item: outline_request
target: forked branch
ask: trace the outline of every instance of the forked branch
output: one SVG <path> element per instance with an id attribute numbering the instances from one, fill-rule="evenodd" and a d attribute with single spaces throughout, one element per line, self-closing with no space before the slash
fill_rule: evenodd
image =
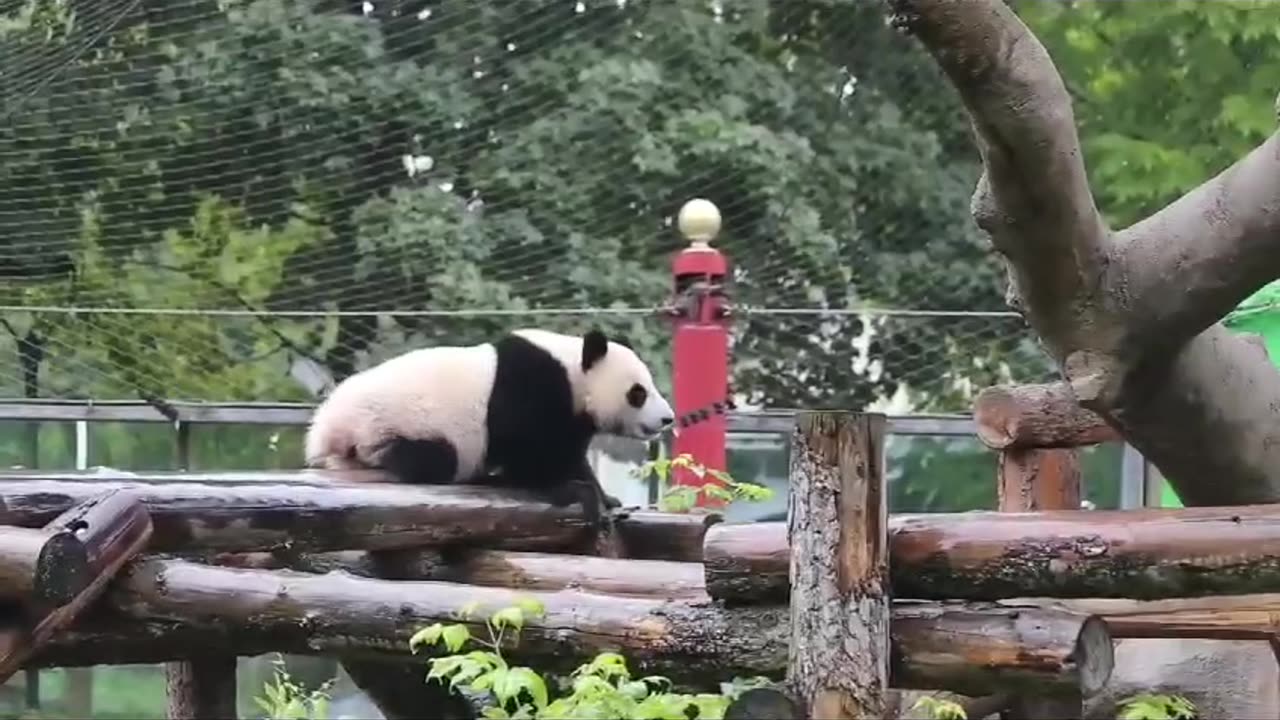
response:
<path id="1" fill-rule="evenodd" d="M 973 199 L 973 213 L 979 225 L 991 234 L 996 249 L 1010 261 L 1013 278 L 1030 320 L 1061 360 L 1072 347 L 1059 347 L 1072 333 L 1073 319 L 1092 296 L 1108 252 L 1108 231 L 1094 203 L 1088 183 L 1068 92 L 1045 48 L 1002 0 L 889 0 L 894 24 L 919 37 L 957 89 L 970 115 L 985 169 Z"/>

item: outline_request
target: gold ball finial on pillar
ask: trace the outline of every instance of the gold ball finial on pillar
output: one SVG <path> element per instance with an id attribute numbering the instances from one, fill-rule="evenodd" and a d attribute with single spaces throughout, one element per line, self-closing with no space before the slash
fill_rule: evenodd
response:
<path id="1" fill-rule="evenodd" d="M 692 247 L 701 248 L 709 247 L 710 240 L 714 238 L 721 228 L 721 215 L 715 204 L 708 200 L 700 198 L 695 198 L 685 203 L 678 212 L 677 225 L 679 230 Z"/>

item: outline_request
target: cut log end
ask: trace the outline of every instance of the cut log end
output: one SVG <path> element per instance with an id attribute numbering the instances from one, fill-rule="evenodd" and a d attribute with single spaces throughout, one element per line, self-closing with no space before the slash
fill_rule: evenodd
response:
<path id="1" fill-rule="evenodd" d="M 1087 446 L 1121 439 L 1119 433 L 1094 412 L 1080 406 L 1070 386 L 1062 382 L 1055 383 L 999 386 L 988 387 L 980 392 L 974 402 L 975 433 L 981 442 L 995 450 L 1018 448 L 1062 448 Z"/>
<path id="2" fill-rule="evenodd" d="M 86 548 L 73 534 L 65 532 L 58 532 L 51 535 L 40 550 L 34 571 L 34 600 L 41 604 L 56 607 L 68 603 L 86 587 L 92 579 Z"/>
<path id="3" fill-rule="evenodd" d="M 805 716 L 801 708 L 794 699 L 784 692 L 773 688 L 753 688 L 742 693 L 729 704 L 724 713 L 724 720 L 802 720 Z"/>
<path id="4" fill-rule="evenodd" d="M 1078 669 L 1080 692 L 1087 697 L 1093 695 L 1100 691 L 1110 678 L 1114 667 L 1114 648 L 1111 634 L 1106 622 L 1100 617 L 1092 616 L 1083 621 L 1072 658 Z"/>

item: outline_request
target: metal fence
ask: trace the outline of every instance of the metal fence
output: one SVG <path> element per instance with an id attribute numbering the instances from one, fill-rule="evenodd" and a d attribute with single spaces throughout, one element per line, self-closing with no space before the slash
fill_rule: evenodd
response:
<path id="1" fill-rule="evenodd" d="M 301 403 L 166 403 L 163 410 L 151 404 L 138 401 L 117 401 L 95 402 L 0 400 L 0 421 L 51 422 L 75 422 L 76 467 L 86 467 L 90 441 L 88 427 L 90 422 L 165 423 L 173 425 L 178 468 L 189 467 L 192 426 L 213 425 L 247 425 L 289 427 L 306 426 L 314 406 Z M 1152 503 L 1159 494 L 1159 475 L 1135 448 L 1125 442 L 1121 454 L 1119 507 L 1125 509 L 1141 507 Z M 890 436 L 974 438 L 975 430 L 973 418 L 962 415 L 888 415 L 887 431 Z M 757 436 L 790 437 L 796 410 L 774 410 L 759 412 L 731 412 L 727 414 L 727 427 L 731 437 Z"/>

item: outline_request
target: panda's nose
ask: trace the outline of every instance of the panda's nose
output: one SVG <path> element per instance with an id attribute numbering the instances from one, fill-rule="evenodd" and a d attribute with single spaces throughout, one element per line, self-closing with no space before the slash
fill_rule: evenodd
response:
<path id="1" fill-rule="evenodd" d="M 661 425 L 665 427 L 671 425 L 675 419 L 670 416 L 663 416 L 660 420 Z"/>

